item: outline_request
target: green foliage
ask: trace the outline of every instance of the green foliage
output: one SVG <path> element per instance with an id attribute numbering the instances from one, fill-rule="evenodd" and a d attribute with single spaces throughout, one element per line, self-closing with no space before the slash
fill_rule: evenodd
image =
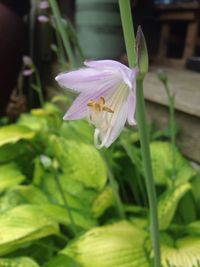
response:
<path id="1" fill-rule="evenodd" d="M 39 266 L 36 262 L 31 259 L 27 257 L 22 257 L 18 258 L 8 259 L 4 258 L 0 258 L 0 267 L 39 267 Z"/>
<path id="2" fill-rule="evenodd" d="M 172 147 L 170 143 L 158 141 L 156 142 L 152 142 L 150 146 L 151 151 L 152 163 L 153 171 L 156 184 L 161 185 L 169 185 L 173 182 L 171 178 L 173 169 L 172 162 Z M 194 170 L 178 151 L 176 148 L 175 153 L 175 158 L 176 174 L 175 183 L 176 185 L 187 182 L 189 180 L 194 176 L 196 172 Z"/>
<path id="3" fill-rule="evenodd" d="M 34 138 L 35 134 L 36 133 L 29 128 L 21 125 L 14 124 L 12 125 L 5 126 L 0 128 L 0 146 L 10 143 L 15 143 L 20 140 L 22 139 L 25 140 L 29 140 Z"/>
<path id="4" fill-rule="evenodd" d="M 33 110 L 29 113 L 21 116 L 16 124 L 0 127 L 0 256 L 0 266 L 29 267 L 95 267 L 135 267 L 151 267 L 152 250 L 149 238 L 148 209 L 144 179 L 143 165 L 139 148 L 139 135 L 137 131 L 126 129 L 116 143 L 108 150 L 100 152 L 93 147 L 93 128 L 85 121 L 62 122 L 62 113 L 53 103 L 45 103 L 43 108 Z M 200 229 L 199 214 L 200 201 L 199 178 L 198 174 L 176 149 L 176 180 L 171 179 L 172 170 L 171 161 L 172 154 L 171 145 L 166 142 L 152 142 L 151 150 L 159 200 L 158 207 L 160 223 L 163 267 L 168 267 L 168 263 L 172 266 L 180 267 L 179 261 L 185 267 L 195 266 L 198 261 Z M 116 185 L 123 199 L 123 206 L 128 220 L 117 222 L 119 218 L 114 208 L 116 204 L 113 192 L 107 177 L 107 167 L 112 171 L 116 179 Z M 77 231 L 75 237 L 70 214 L 75 224 Z M 178 258 L 179 248 L 182 259 Z M 181 261 L 185 257 L 187 265 Z M 191 254 L 192 249 L 197 252 Z M 55 101 L 62 99 L 58 97 Z"/>
<path id="5" fill-rule="evenodd" d="M 149 265 L 148 261 L 146 257 L 145 252 L 143 247 L 144 241 L 147 235 L 144 231 L 125 221 L 124 221 L 111 225 L 95 228 L 89 231 L 84 235 L 60 252 L 69 256 L 74 259 L 84 267 L 103 267 L 101 266 L 110 267 L 121 267 L 125 266 L 136 267 L 140 266 L 148 267 Z"/>
<path id="6" fill-rule="evenodd" d="M 46 264 L 45 263 L 44 267 L 81 267 L 80 265 L 71 258 L 65 255 L 58 255 L 58 256 L 52 259 Z"/>
<path id="7" fill-rule="evenodd" d="M 107 180 L 106 169 L 105 165 L 98 151 L 91 145 L 81 142 L 76 142 L 72 140 L 67 140 L 61 137 L 53 136 L 49 139 L 49 148 L 48 154 L 56 156 L 63 171 L 67 173 L 68 179 L 73 179 L 82 183 L 84 186 L 92 188 L 97 190 L 101 190 L 104 186 Z"/>
<path id="8" fill-rule="evenodd" d="M 94 201 L 92 205 L 92 212 L 95 218 L 97 218 L 101 216 L 105 211 L 107 208 L 113 206 L 115 203 L 114 195 L 111 187 L 109 186 L 107 186 L 97 197 Z"/>
<path id="9" fill-rule="evenodd" d="M 0 166 L 0 192 L 1 192 L 10 187 L 19 184 L 25 180 L 25 177 L 21 172 L 15 163 L 12 162 L 7 164 L 1 165 Z"/>
<path id="10" fill-rule="evenodd" d="M 32 205 L 21 205 L 10 210 L 5 211 L 4 213 L 0 214 L 0 230 L 1 228 L 0 237 L 0 255 L 5 255 L 9 252 L 17 249 L 21 245 L 34 240 L 53 234 L 59 234 L 58 224 L 43 212 L 39 207 Z"/>
<path id="11" fill-rule="evenodd" d="M 171 222 L 176 211 L 177 206 L 179 201 L 184 195 L 187 191 L 191 189 L 191 187 L 189 183 L 187 183 L 175 187 L 171 189 L 169 189 L 164 193 L 159 201 L 158 206 L 158 210 L 159 224 L 160 230 L 164 230 L 168 228 Z"/>
<path id="12" fill-rule="evenodd" d="M 198 237 L 192 236 L 188 236 L 174 240 L 168 235 L 167 237 L 166 234 L 162 238 L 161 255 L 162 253 L 162 266 L 165 267 L 173 266 L 174 267 L 197 267 L 199 266 L 200 258 L 200 238 Z"/>

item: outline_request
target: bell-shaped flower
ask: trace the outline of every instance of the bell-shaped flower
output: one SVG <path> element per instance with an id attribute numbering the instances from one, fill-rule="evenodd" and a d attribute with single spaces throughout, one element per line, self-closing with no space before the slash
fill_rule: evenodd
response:
<path id="1" fill-rule="evenodd" d="M 108 147 L 114 142 L 121 132 L 124 126 L 126 121 L 131 125 L 135 125 L 135 120 L 134 118 L 136 102 L 136 76 L 138 72 L 137 68 L 131 69 L 124 65 L 116 61 L 110 60 L 101 60 L 97 61 L 84 61 L 85 67 L 80 69 L 69 72 L 59 74 L 56 78 L 56 80 L 63 88 L 70 89 L 79 94 L 68 110 L 64 117 L 65 120 L 75 120 L 85 118 L 87 117 L 91 123 L 95 126 L 94 141 L 97 148 Z"/>

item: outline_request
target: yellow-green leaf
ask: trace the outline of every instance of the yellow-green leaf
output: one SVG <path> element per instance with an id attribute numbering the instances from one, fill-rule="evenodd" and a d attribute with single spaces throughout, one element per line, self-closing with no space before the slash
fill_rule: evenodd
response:
<path id="1" fill-rule="evenodd" d="M 0 165 L 0 192 L 1 192 L 10 187 L 19 184 L 25 180 L 25 177 L 18 168 L 16 164 L 14 163 L 7 163 L 9 164 Z"/>
<path id="2" fill-rule="evenodd" d="M 37 206 L 26 204 L 28 205 L 21 205 L 12 209 L 0 214 L 0 255 L 4 255 L 16 249 L 21 245 L 34 240 L 47 236 L 58 233 L 59 231 L 57 223 L 48 216 Z"/>
<path id="3" fill-rule="evenodd" d="M 94 228 L 85 234 L 73 243 L 60 252 L 71 257 L 78 262 L 81 266 L 86 267 L 129 267 L 150 267 L 143 247 L 144 241 L 147 235 L 144 231 L 136 227 L 127 221 L 123 221 L 115 224 Z"/>
<path id="4" fill-rule="evenodd" d="M 25 126 L 15 124 L 6 126 L 0 128 L 0 146 L 10 143 L 14 143 L 22 139 L 30 140 L 31 139 L 35 136 L 35 132 L 33 131 L 29 128 Z"/>
<path id="5" fill-rule="evenodd" d="M 36 262 L 31 259 L 27 257 L 20 257 L 18 258 L 14 258 L 10 259 L 6 258 L 0 258 L 0 267 L 39 267 L 39 266 Z"/>

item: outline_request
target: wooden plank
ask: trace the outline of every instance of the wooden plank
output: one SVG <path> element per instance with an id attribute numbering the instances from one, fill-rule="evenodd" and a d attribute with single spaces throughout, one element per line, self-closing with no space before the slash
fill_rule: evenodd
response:
<path id="1" fill-rule="evenodd" d="M 164 58 L 152 57 L 151 60 L 154 64 L 158 65 L 162 65 L 164 67 L 170 67 L 174 68 L 183 69 L 185 67 L 185 63 L 186 63 L 185 59 L 180 58 L 182 59 L 169 58 L 163 57 Z"/>
<path id="2" fill-rule="evenodd" d="M 199 73 L 194 72 L 187 70 L 182 70 L 170 68 L 158 67 L 153 66 L 150 71 L 146 77 L 144 83 L 144 95 L 147 100 L 151 101 L 167 106 L 168 104 L 167 97 L 165 92 L 163 86 L 157 77 L 157 73 L 158 69 L 165 69 L 168 77 L 169 82 L 169 86 L 173 93 L 175 93 L 176 99 L 176 103 L 175 105 L 177 110 L 196 116 L 200 118 L 200 77 Z"/>
<path id="3" fill-rule="evenodd" d="M 199 10 L 200 6 L 199 7 L 199 3 L 195 2 L 194 3 L 190 2 L 192 3 L 183 3 L 169 4 L 165 5 L 167 4 L 161 4 L 155 5 L 156 10 L 160 11 L 173 10 L 185 10 L 183 9 L 187 10 L 189 9 L 192 10 Z"/>
<path id="4" fill-rule="evenodd" d="M 194 55 L 194 51 L 196 46 L 197 37 L 198 33 L 198 21 L 193 21 L 195 22 L 191 22 L 188 24 L 186 37 L 185 44 L 184 48 L 183 57 L 185 60 L 190 57 Z"/>
<path id="5" fill-rule="evenodd" d="M 164 13 L 160 15 L 160 21 L 180 21 L 178 20 L 182 21 L 184 20 L 186 21 L 190 21 L 195 20 L 196 16 L 194 12 L 173 12 L 167 13 L 169 12 L 165 13 Z"/>
<path id="6" fill-rule="evenodd" d="M 165 57 L 167 52 L 167 47 L 170 34 L 170 25 L 168 23 L 164 23 L 162 26 L 161 34 L 159 43 L 159 47 L 157 57 L 159 59 L 161 59 Z"/>

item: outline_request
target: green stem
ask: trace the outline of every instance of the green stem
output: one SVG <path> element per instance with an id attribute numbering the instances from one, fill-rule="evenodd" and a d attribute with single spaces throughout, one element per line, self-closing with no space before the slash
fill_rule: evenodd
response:
<path id="1" fill-rule="evenodd" d="M 65 28 L 62 22 L 62 18 L 56 1 L 54 0 L 49 0 L 50 6 L 51 6 L 52 12 L 55 18 L 57 27 L 58 27 L 58 30 L 62 38 L 64 47 L 65 47 L 66 52 L 69 58 L 69 60 L 73 68 L 77 67 L 76 66 L 76 61 L 71 47 L 70 42 L 67 35 Z"/>
<path id="2" fill-rule="evenodd" d="M 58 177 L 56 171 L 54 171 L 54 177 L 58 190 L 59 191 L 61 196 L 67 212 L 68 214 L 72 229 L 75 236 L 77 236 L 78 233 L 75 222 L 74 221 L 71 210 L 70 211 L 70 207 L 64 193 Z"/>
<path id="3" fill-rule="evenodd" d="M 141 148 L 142 156 L 144 164 L 144 172 L 146 180 L 146 184 L 148 197 L 150 210 L 150 219 L 151 223 L 150 227 L 152 244 L 154 252 L 154 265 L 155 267 L 159 267 L 160 265 L 160 249 L 159 234 L 159 230 L 157 210 L 157 204 L 156 195 L 152 170 L 150 153 L 149 144 L 148 132 L 147 128 L 145 112 L 145 108 L 143 92 L 143 79 L 138 79 L 137 82 L 137 92 L 136 90 L 137 98 L 137 115 L 138 125 L 140 136 Z"/>
<path id="4" fill-rule="evenodd" d="M 119 216 L 121 219 L 125 219 L 125 215 L 123 205 L 120 198 L 116 182 L 115 183 L 115 179 L 111 170 L 109 166 L 107 165 L 109 164 L 106 164 L 107 166 L 108 177 L 110 184 L 111 185 L 115 200 L 118 211 Z"/>
<path id="5" fill-rule="evenodd" d="M 175 151 L 176 145 L 175 140 L 176 142 L 175 137 L 176 133 L 175 132 L 175 118 L 174 111 L 175 113 L 174 104 L 175 100 L 173 95 L 170 95 L 169 100 L 169 120 L 170 132 L 170 136 L 172 148 L 172 180 L 174 181 L 176 177 L 176 162 Z"/>
<path id="6" fill-rule="evenodd" d="M 60 35 L 58 31 L 57 27 L 55 27 L 55 32 L 57 43 L 58 50 L 57 55 L 59 61 L 61 65 L 62 70 L 65 70 L 66 68 L 66 62 L 64 50 L 61 38 L 60 39 Z"/>
<path id="7" fill-rule="evenodd" d="M 176 136 L 175 129 L 175 99 L 174 95 L 170 93 L 170 90 L 168 86 L 168 85 L 167 81 L 166 83 L 163 83 L 168 99 L 169 109 L 169 122 L 170 134 L 170 138 L 172 149 L 172 174 L 171 178 L 173 182 L 174 181 L 176 177 L 176 162 L 175 151 L 176 145 L 175 134 Z"/>
<path id="8" fill-rule="evenodd" d="M 35 70 L 35 74 L 37 87 L 38 88 L 37 91 L 41 107 L 45 106 L 44 105 L 44 99 L 42 90 L 42 86 L 40 77 L 38 72 L 36 68 L 34 66 Z"/>
<path id="9" fill-rule="evenodd" d="M 157 211 L 156 195 L 153 176 L 151 162 L 148 133 L 147 128 L 144 103 L 143 88 L 143 78 L 139 78 L 137 81 L 136 99 L 137 105 L 137 117 L 138 125 L 140 136 L 141 149 L 144 166 L 144 171 L 146 182 L 147 191 L 150 209 L 150 220 L 151 222 L 150 229 L 152 244 L 154 252 L 154 267 L 160 267 L 160 254 L 159 231 Z M 124 35 L 129 64 L 130 67 L 135 67 L 136 63 L 135 42 L 135 37 L 133 27 L 133 23 L 131 13 L 130 0 L 119 0 L 119 4 Z"/>
<path id="10" fill-rule="evenodd" d="M 136 65 L 136 60 L 135 39 L 135 35 L 133 25 L 131 10 L 130 1 L 128 0 L 119 0 L 119 5 L 121 18 L 123 31 L 124 35 L 125 42 L 129 65 L 131 67 L 135 67 Z"/>

